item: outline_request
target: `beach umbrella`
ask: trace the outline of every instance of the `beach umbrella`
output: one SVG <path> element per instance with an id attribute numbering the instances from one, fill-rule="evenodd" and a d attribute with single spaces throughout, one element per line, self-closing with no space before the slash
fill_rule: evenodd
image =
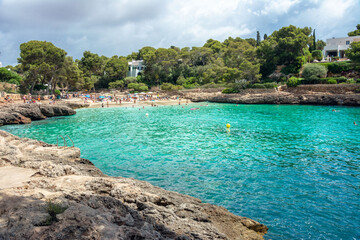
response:
<path id="1" fill-rule="evenodd" d="M 103 96 L 99 96 L 100 99 L 106 98 Z"/>
<path id="2" fill-rule="evenodd" d="M 90 95 L 85 95 L 85 97 L 90 98 Z"/>

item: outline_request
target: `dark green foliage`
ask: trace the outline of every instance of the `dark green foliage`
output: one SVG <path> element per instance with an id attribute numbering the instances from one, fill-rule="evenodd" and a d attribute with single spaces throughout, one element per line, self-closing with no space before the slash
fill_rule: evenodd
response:
<path id="1" fill-rule="evenodd" d="M 322 78 L 326 77 L 327 73 L 327 69 L 324 66 L 316 64 L 306 64 L 304 67 L 302 74 L 302 75 L 306 81 L 313 81 L 317 78 Z"/>
<path id="2" fill-rule="evenodd" d="M 309 53 L 308 48 L 309 36 L 311 33 L 311 29 L 307 28 L 298 28 L 294 26 L 290 25 L 289 27 L 284 27 L 277 31 L 274 31 L 266 40 L 262 41 L 260 45 L 257 49 L 257 55 L 261 63 L 260 72 L 263 78 L 269 77 L 268 76 L 273 73 L 277 65 L 282 65 L 291 66 L 283 70 L 287 73 L 298 73 L 299 69 L 301 68 L 304 61 L 302 59 L 300 62 L 299 58 L 306 57 Z"/>
<path id="3" fill-rule="evenodd" d="M 118 81 L 110 82 L 109 84 L 109 88 L 116 89 L 123 89 L 125 85 L 125 84 L 123 80 L 116 80 Z"/>
<path id="4" fill-rule="evenodd" d="M 226 94 L 237 93 L 238 93 L 238 90 L 237 90 L 233 88 L 227 88 L 223 90 L 222 93 Z"/>
<path id="5" fill-rule="evenodd" d="M 259 31 L 257 31 L 256 44 L 256 46 L 259 46 L 261 41 L 261 39 Z"/>
<path id="6" fill-rule="evenodd" d="M 128 89 L 133 89 L 135 91 L 139 91 L 141 92 L 148 91 L 148 86 L 146 84 L 142 83 L 131 83 L 127 85 Z"/>
<path id="7" fill-rule="evenodd" d="M 348 71 L 352 69 L 353 67 L 351 63 L 345 62 L 336 62 L 328 65 L 328 71 L 332 73 L 337 74 L 339 73 Z"/>
<path id="8" fill-rule="evenodd" d="M 312 53 L 312 57 L 315 59 L 319 61 L 322 60 L 323 56 L 322 51 L 320 50 L 313 50 Z"/>
<path id="9" fill-rule="evenodd" d="M 23 80 L 21 76 L 20 76 L 16 73 L 12 71 L 10 71 L 5 68 L 0 68 L 0 82 L 7 82 L 13 84 L 19 85 L 21 84 Z"/>
<path id="10" fill-rule="evenodd" d="M 32 92 L 35 85 L 39 83 L 42 84 L 48 84 L 48 86 L 52 86 L 52 90 L 53 92 L 57 84 L 60 80 L 61 70 L 64 64 L 66 55 L 67 54 L 64 50 L 57 47 L 52 44 L 52 43 L 44 41 L 28 41 L 30 42 L 20 44 L 20 57 L 18 60 L 21 65 L 26 77 L 23 83 L 25 89 L 30 89 L 30 92 Z"/>
<path id="11" fill-rule="evenodd" d="M 297 86 L 301 83 L 301 79 L 295 77 L 291 77 L 291 79 L 290 77 L 286 83 L 287 86 L 290 87 L 295 87 Z"/>
<path id="12" fill-rule="evenodd" d="M 346 49 L 346 54 L 349 59 L 356 63 L 360 63 L 360 42 L 352 42 L 350 45 L 350 47 L 347 51 Z M 360 33 L 360 30 L 359 31 Z"/>
<path id="13" fill-rule="evenodd" d="M 348 36 L 360 36 L 360 24 L 357 24 L 356 28 L 357 29 L 353 31 L 348 33 Z"/>
<path id="14" fill-rule="evenodd" d="M 350 71 L 350 70 L 354 69 L 354 65 L 352 63 L 348 62 L 330 62 L 328 63 L 316 63 L 318 64 L 326 67 L 329 73 L 338 74 L 342 72 Z"/>

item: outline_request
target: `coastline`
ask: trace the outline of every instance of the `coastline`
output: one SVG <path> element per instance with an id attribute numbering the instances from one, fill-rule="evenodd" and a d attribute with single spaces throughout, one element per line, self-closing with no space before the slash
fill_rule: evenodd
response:
<path id="1" fill-rule="evenodd" d="M 24 238 L 28 239 L 51 238 L 62 235 L 64 239 L 78 239 L 84 236 L 95 237 L 95 239 L 115 239 L 119 237 L 126 239 L 157 239 L 161 238 L 170 239 L 262 239 L 268 230 L 266 226 L 248 218 L 237 216 L 229 212 L 225 208 L 201 202 L 201 200 L 154 186 L 149 183 L 130 178 L 112 177 L 105 175 L 88 160 L 80 158 L 80 149 L 72 147 L 61 147 L 30 139 L 17 137 L 0 129 L 0 169 L 1 177 L 7 179 L 11 178 L 12 182 L 0 181 L 0 206 L 2 210 L 0 214 L 0 237 L 7 239 L 13 239 Z M 62 211 L 52 214 L 49 206 L 56 206 Z"/>

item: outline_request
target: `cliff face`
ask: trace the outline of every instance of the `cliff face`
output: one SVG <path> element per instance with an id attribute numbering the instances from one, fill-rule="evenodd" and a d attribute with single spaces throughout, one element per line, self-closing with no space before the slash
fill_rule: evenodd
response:
<path id="1" fill-rule="evenodd" d="M 79 148 L 60 147 L 25 138 L 20 138 L 0 130 L 0 239 L 263 239 L 263 235 L 267 232 L 267 227 L 257 222 L 247 218 L 233 215 L 224 208 L 210 204 L 202 203 L 199 199 L 162 189 L 145 182 L 127 178 L 106 176 L 89 161 L 81 158 Z"/>
<path id="2" fill-rule="evenodd" d="M 33 120 L 42 120 L 48 117 L 61 116 L 65 116 L 74 115 L 76 112 L 72 109 L 66 106 L 62 105 L 33 104 L 11 104 L 5 105 L 0 107 L 0 126 L 10 124 L 25 124 L 29 123 Z"/>

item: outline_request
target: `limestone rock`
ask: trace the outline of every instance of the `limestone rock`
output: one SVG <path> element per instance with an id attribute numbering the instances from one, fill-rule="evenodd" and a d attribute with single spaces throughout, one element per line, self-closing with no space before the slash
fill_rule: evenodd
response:
<path id="1" fill-rule="evenodd" d="M 5 105 L 0 107 L 0 126 L 10 124 L 25 124 L 29 123 L 33 120 L 41 120 L 47 117 L 60 116 L 65 116 L 74 115 L 76 112 L 72 109 L 66 106 L 62 105 L 33 104 L 11 104 Z"/>

